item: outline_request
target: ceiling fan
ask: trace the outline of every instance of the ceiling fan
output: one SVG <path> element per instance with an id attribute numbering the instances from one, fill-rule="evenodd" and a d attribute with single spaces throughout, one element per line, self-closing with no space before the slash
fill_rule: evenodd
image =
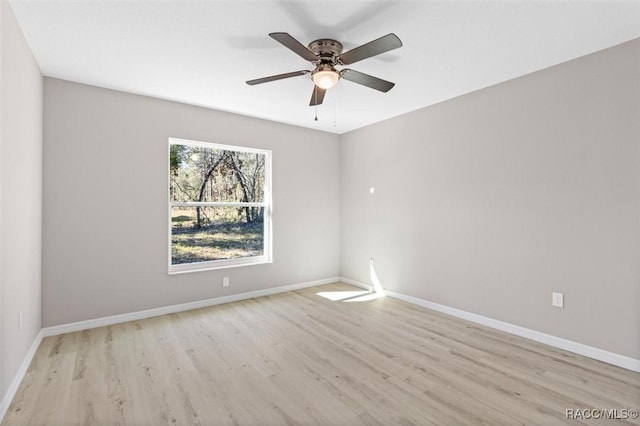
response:
<path id="1" fill-rule="evenodd" d="M 275 32 L 268 35 L 300 56 L 315 65 L 315 69 L 311 71 L 307 70 L 301 70 L 247 81 L 247 85 L 255 85 L 288 78 L 311 74 L 314 85 L 310 106 L 321 105 L 327 89 L 334 87 L 340 78 L 383 92 L 387 92 L 396 84 L 373 76 L 349 69 L 336 70 L 336 66 L 348 65 L 386 52 L 402 46 L 402 42 L 395 34 L 391 33 L 365 44 L 343 53 L 343 47 L 341 43 L 332 39 L 319 39 L 313 41 L 306 47 L 288 33 L 282 32 Z"/>

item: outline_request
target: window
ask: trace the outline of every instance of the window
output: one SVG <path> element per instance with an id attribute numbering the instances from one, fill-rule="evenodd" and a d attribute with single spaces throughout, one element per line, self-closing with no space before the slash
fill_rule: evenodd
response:
<path id="1" fill-rule="evenodd" d="M 271 262 L 271 151 L 176 139 L 170 138 L 169 146 L 169 273 L 174 273 Z"/>

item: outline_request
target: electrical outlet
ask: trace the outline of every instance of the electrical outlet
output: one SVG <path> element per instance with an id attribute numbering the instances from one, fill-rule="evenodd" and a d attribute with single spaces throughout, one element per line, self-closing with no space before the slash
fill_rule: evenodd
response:
<path id="1" fill-rule="evenodd" d="M 562 308 L 564 304 L 563 299 L 563 294 L 561 293 L 552 292 L 552 306 Z"/>
<path id="2" fill-rule="evenodd" d="M 228 287 L 229 285 L 229 277 L 223 277 L 223 284 L 222 282 L 223 287 Z"/>
<path id="3" fill-rule="evenodd" d="M 19 312 L 19 322 L 18 320 L 19 331 L 22 331 L 23 325 L 23 313 L 21 312 Z"/>

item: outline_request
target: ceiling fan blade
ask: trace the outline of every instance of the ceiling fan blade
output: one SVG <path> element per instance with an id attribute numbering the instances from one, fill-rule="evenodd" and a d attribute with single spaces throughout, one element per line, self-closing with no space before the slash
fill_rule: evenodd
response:
<path id="1" fill-rule="evenodd" d="M 247 81 L 246 80 L 246 84 L 251 85 L 255 85 L 269 82 L 288 78 L 300 76 L 305 75 L 311 72 L 307 70 L 298 71 L 281 74 L 266 77 Z"/>
<path id="2" fill-rule="evenodd" d="M 400 47 L 403 45 L 401 41 L 395 34 L 391 33 L 365 44 L 348 51 L 338 56 L 338 59 L 342 64 L 347 65 L 363 60 Z"/>
<path id="3" fill-rule="evenodd" d="M 310 50 L 289 34 L 285 32 L 275 32 L 268 35 L 300 56 L 304 59 L 313 62 L 317 61 L 318 57 Z"/>
<path id="4" fill-rule="evenodd" d="M 342 77 L 346 80 L 369 87 L 370 88 L 384 92 L 388 92 L 396 84 L 373 76 L 349 69 L 343 69 L 340 73 Z"/>
<path id="5" fill-rule="evenodd" d="M 326 91 L 326 89 L 319 88 L 319 87 L 314 84 L 314 88 L 312 94 L 312 95 L 309 106 L 314 106 L 322 104 Z"/>

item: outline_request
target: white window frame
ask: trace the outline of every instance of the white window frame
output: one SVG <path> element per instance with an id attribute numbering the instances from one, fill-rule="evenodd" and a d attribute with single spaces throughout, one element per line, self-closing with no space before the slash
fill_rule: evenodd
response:
<path id="1" fill-rule="evenodd" d="M 271 171 L 271 151 L 267 150 L 214 143 L 173 138 L 168 138 L 167 177 L 168 222 L 168 274 L 175 274 L 244 266 L 260 264 L 272 263 L 272 212 Z M 230 151 L 253 153 L 265 155 L 264 197 L 262 202 L 245 203 L 241 202 L 173 202 L 169 199 L 170 189 L 170 169 L 169 165 L 171 145 L 175 144 L 197 147 L 212 148 Z M 264 255 L 257 256 L 190 263 L 172 264 L 172 222 L 171 217 L 172 207 L 264 207 L 264 220 L 263 239 Z"/>

